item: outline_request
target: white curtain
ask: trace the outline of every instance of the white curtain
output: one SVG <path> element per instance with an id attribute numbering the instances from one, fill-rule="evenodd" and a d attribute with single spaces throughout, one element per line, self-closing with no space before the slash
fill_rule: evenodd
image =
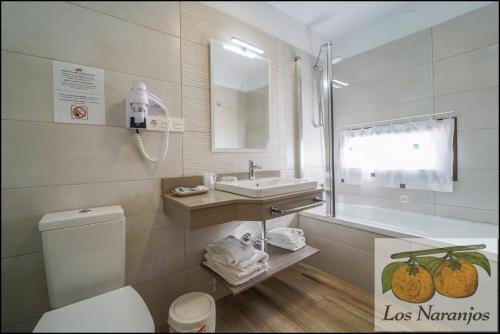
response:
<path id="1" fill-rule="evenodd" d="M 348 184 L 395 188 L 419 189 L 449 192 L 453 192 L 453 146 L 454 120 L 449 118 L 441 120 L 431 119 L 423 121 L 386 125 L 352 130 L 348 129 L 340 131 L 340 149 L 339 154 L 340 170 L 339 177 L 341 182 Z"/>

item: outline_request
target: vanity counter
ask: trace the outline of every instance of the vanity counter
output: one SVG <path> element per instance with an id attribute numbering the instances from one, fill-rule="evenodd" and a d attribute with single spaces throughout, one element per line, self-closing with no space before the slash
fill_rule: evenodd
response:
<path id="1" fill-rule="evenodd" d="M 314 204 L 317 198 L 322 198 L 323 189 L 320 188 L 264 197 L 255 198 L 243 196 L 219 190 L 212 190 L 204 194 L 183 197 L 175 195 L 171 193 L 172 189 L 179 185 L 188 186 L 194 186 L 200 183 L 200 176 L 192 176 L 194 177 L 176 178 L 167 178 L 163 179 L 163 190 L 164 210 L 167 215 L 182 222 L 192 229 L 196 229 L 229 222 L 234 221 L 263 221 L 289 214 L 291 212 L 272 212 L 272 208 L 278 208 L 282 210 L 294 210 L 292 209 Z"/>

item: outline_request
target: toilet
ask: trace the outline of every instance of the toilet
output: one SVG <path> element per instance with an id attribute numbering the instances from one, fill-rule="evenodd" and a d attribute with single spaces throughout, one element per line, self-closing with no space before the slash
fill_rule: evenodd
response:
<path id="1" fill-rule="evenodd" d="M 153 319 L 143 299 L 131 286 L 125 286 L 125 218 L 123 210 L 120 206 L 102 207 L 45 214 L 39 223 L 39 229 L 42 235 L 44 259 L 50 306 L 53 310 L 44 313 L 33 332 L 155 332 Z"/>

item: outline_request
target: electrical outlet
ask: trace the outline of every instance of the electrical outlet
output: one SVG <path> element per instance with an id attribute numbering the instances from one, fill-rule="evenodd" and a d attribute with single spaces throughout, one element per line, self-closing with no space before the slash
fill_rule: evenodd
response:
<path id="1" fill-rule="evenodd" d="M 169 127 L 169 131 L 174 132 L 184 132 L 184 126 L 185 126 L 183 118 L 169 117 L 168 121 Z"/>

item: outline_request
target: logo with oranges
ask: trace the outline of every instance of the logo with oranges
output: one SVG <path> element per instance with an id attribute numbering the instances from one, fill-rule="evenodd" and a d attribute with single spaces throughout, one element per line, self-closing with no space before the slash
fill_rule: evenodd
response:
<path id="1" fill-rule="evenodd" d="M 392 254 L 391 259 L 408 259 L 403 262 L 394 262 L 386 265 L 382 273 L 382 286 L 383 294 L 390 290 L 398 299 L 411 303 L 423 303 L 429 301 L 436 292 L 446 297 L 453 298 L 465 298 L 474 295 L 478 286 L 478 274 L 476 266 L 481 267 L 491 276 L 491 268 L 487 258 L 477 250 L 486 248 L 484 244 L 476 245 L 460 246 L 437 248 Z M 428 255 L 445 254 L 440 257 Z"/>

